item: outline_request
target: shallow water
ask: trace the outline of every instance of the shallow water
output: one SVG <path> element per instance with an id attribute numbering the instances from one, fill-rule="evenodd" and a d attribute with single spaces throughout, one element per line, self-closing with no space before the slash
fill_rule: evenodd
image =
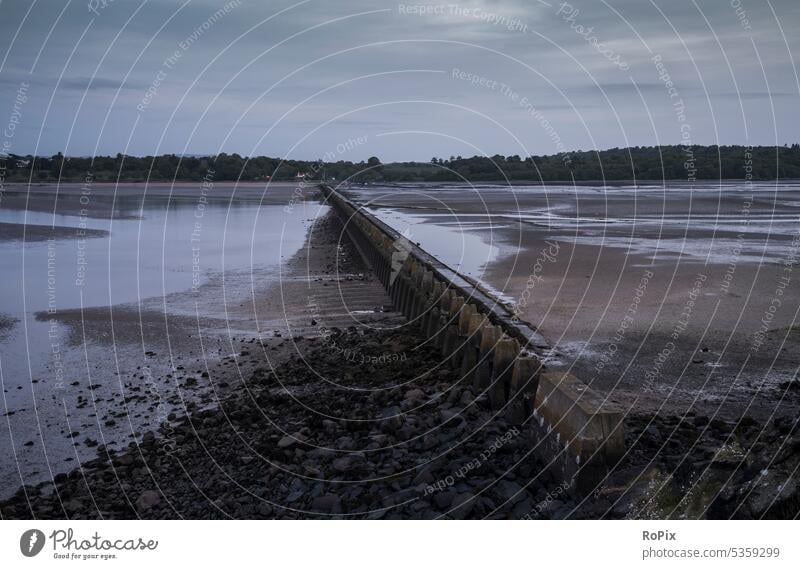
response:
<path id="1" fill-rule="evenodd" d="M 271 188 L 266 200 L 260 187 L 245 188 L 242 199 L 229 199 L 235 189 L 221 186 L 222 199 L 199 200 L 199 188 L 184 188 L 169 198 L 169 189 L 159 188 L 142 200 L 143 185 L 123 185 L 96 191 L 85 213 L 99 218 L 81 216 L 79 209 L 62 206 L 76 197 L 75 188 L 66 188 L 55 214 L 41 210 L 42 195 L 53 190 L 37 188 L 38 211 L 0 207 L 0 222 L 64 228 L 54 240 L 0 241 L 0 316 L 13 324 L 0 331 L 0 379 L 6 428 L 0 440 L 0 453 L 9 458 L 0 464 L 0 495 L 13 491 L 19 484 L 51 479 L 54 474 L 95 454 L 85 442 L 87 436 L 116 447 L 163 422 L 174 407 L 166 403 L 179 388 L 178 381 L 170 379 L 177 369 L 197 370 L 227 353 L 223 338 L 241 333 L 257 335 L 257 323 L 247 316 L 229 314 L 230 307 L 239 307 L 280 280 L 283 264 L 303 246 L 310 224 L 329 209 L 314 200 L 293 199 L 294 187 Z M 107 231 L 103 237 L 83 237 L 81 228 Z M 202 320 L 220 328 L 200 329 Z M 80 438 L 73 442 L 70 431 L 80 431 Z M 91 308 L 112 306 L 113 313 Z M 41 228 L 30 228 L 31 234 L 41 233 Z M 116 426 L 105 424 L 117 416 Z M 138 403 L 140 392 L 148 397 Z M 128 411 L 120 420 L 119 410 Z"/>
<path id="2" fill-rule="evenodd" d="M 552 238 L 574 243 L 624 249 L 655 262 L 680 258 L 686 261 L 720 264 L 729 262 L 734 250 L 737 263 L 778 263 L 792 254 L 792 239 L 800 228 L 800 185 L 794 182 L 753 184 L 727 182 L 723 184 L 681 184 L 629 186 L 522 186 L 480 185 L 459 187 L 422 185 L 408 188 L 389 186 L 350 190 L 350 194 L 359 201 L 372 204 L 371 210 L 400 231 L 408 227 L 418 227 L 422 218 L 435 224 L 439 229 L 418 230 L 420 244 L 448 264 L 461 267 L 474 277 L 487 263 L 525 248 L 524 231 L 526 226 L 544 231 Z M 508 239 L 508 227 L 514 227 L 518 239 Z"/>
<path id="3" fill-rule="evenodd" d="M 144 200 L 127 200 L 119 210 L 120 219 L 104 219 L 18 210 L 0 209 L 0 222 L 76 228 L 74 238 L 46 241 L 0 243 L 0 270 L 4 275 L 0 289 L 0 312 L 19 321 L 0 347 L 5 384 L 12 387 L 43 371 L 37 364 L 37 346 L 46 340 L 50 323 L 36 319 L 36 313 L 69 309 L 108 306 L 162 298 L 177 292 L 196 293 L 214 277 L 224 285 L 234 280 L 248 280 L 249 274 L 278 274 L 277 266 L 301 247 L 308 227 L 301 220 L 321 213 L 318 205 L 301 206 L 286 214 L 283 206 L 221 200 L 204 203 L 192 198 L 170 199 L 157 196 Z M 78 234 L 80 227 L 109 231 L 108 236 L 84 238 Z M 206 305 L 202 311 L 207 314 L 223 307 Z M 29 370 L 25 356 L 27 352 L 31 361 Z"/>

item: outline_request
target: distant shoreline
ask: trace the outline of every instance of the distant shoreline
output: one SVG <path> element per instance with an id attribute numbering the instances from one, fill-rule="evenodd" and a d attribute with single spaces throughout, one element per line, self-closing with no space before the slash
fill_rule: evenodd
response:
<path id="1" fill-rule="evenodd" d="M 730 178 L 702 178 L 690 182 L 684 179 L 617 179 L 595 180 L 514 180 L 495 179 L 462 181 L 378 181 L 361 184 L 354 182 L 347 184 L 354 187 L 405 187 L 426 186 L 454 187 L 477 186 L 489 184 L 514 187 L 519 186 L 571 185 L 578 186 L 650 186 L 703 185 L 727 185 L 748 183 L 757 184 L 800 184 L 800 178 L 760 179 Z M 194 185 L 201 184 L 202 180 L 179 179 L 174 180 L 153 179 L 149 180 L 139 179 L 124 180 L 95 180 L 92 184 L 110 186 L 128 184 L 157 185 Z M 27 187 L 35 188 L 52 186 L 56 184 L 73 186 L 84 184 L 82 179 L 54 179 L 30 181 L 6 180 L 4 186 L 7 191 Z M 332 182 L 328 180 L 240 180 L 220 180 L 218 184 L 247 186 L 288 185 L 296 185 L 302 183 L 306 186 Z"/>
<path id="2" fill-rule="evenodd" d="M 325 179 L 331 182 L 376 183 L 453 183 L 582 183 L 601 180 L 606 182 L 625 183 L 634 180 L 681 180 L 687 183 L 726 180 L 774 181 L 800 178 L 800 143 L 789 146 L 732 146 L 670 145 L 569 151 L 550 155 L 513 155 L 432 157 L 429 161 L 383 162 L 375 155 L 360 161 L 337 160 L 335 155 L 306 160 L 221 153 L 205 156 L 166 154 L 155 156 L 135 156 L 119 154 L 114 156 L 70 157 L 60 153 L 52 156 L 12 155 L 0 156 L 0 182 L 79 182 L 89 184 L 100 182 L 140 183 L 145 181 L 210 183 L 227 182 L 306 182 Z"/>

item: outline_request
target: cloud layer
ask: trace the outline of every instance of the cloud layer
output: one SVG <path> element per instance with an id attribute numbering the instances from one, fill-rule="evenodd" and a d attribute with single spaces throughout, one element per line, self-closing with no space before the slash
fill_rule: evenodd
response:
<path id="1" fill-rule="evenodd" d="M 7 142 L 11 152 L 49 154 L 61 151 L 71 155 L 239 152 L 311 159 L 323 155 L 349 139 L 366 136 L 369 141 L 342 158 L 360 160 L 374 153 L 386 160 L 426 160 L 433 156 L 484 154 L 549 154 L 559 152 L 553 132 L 567 149 L 679 143 L 772 145 L 796 142 L 800 93 L 795 54 L 800 46 L 800 6 L 795 0 L 598 0 L 563 3 L 528 0 L 471 1 L 457 4 L 409 4 L 372 0 L 276 2 L 191 0 L 180 3 L 157 0 L 138 3 L 116 0 L 76 2 L 4 0 L 0 5 L 0 121 L 12 114 L 20 85 L 28 85 L 17 127 Z"/>

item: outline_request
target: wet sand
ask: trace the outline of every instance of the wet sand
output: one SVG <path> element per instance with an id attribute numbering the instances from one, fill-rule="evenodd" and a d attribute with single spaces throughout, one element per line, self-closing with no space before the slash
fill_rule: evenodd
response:
<path id="1" fill-rule="evenodd" d="M 379 212 L 406 212 L 421 223 L 449 227 L 452 240 L 468 254 L 475 248 L 466 237 L 477 235 L 500 252 L 485 264 L 478 278 L 495 288 L 496 295 L 542 332 L 553 347 L 549 365 L 569 371 L 630 410 L 682 414 L 690 411 L 730 419 L 749 413 L 762 418 L 797 413 L 800 403 L 795 391 L 787 389 L 800 364 L 799 335 L 800 279 L 791 269 L 798 256 L 797 220 L 800 215 L 798 187 L 767 188 L 749 192 L 708 187 L 689 192 L 678 187 L 637 193 L 625 188 L 559 188 L 509 191 L 502 188 L 390 188 L 350 189 L 349 195 Z"/>
<path id="2" fill-rule="evenodd" d="M 46 241 L 52 239 L 76 239 L 80 237 L 84 238 L 101 237 L 109 235 L 107 231 L 92 229 L 84 229 L 79 236 L 74 228 L 57 226 L 47 226 L 31 224 L 26 224 L 4 223 L 0 222 L 0 242 L 16 241 L 31 242 Z"/>
<path id="3" fill-rule="evenodd" d="M 95 183 L 88 185 L 77 183 L 47 184 L 5 184 L 2 200 L 1 209 L 71 215 L 83 214 L 92 219 L 134 219 L 139 217 L 142 199 L 167 200 L 196 199 L 203 187 L 203 182 L 177 182 L 173 184 L 163 182 L 145 183 L 124 182 L 119 184 L 105 183 Z M 267 205 L 285 205 L 298 187 L 298 183 L 286 182 L 215 182 L 207 198 L 217 201 L 245 201 Z M 298 195 L 299 199 L 313 199 L 313 185 L 307 185 L 306 191 Z"/>
<path id="4" fill-rule="evenodd" d="M 2 314 L 0 314 L 0 340 L 2 340 L 13 328 L 18 322 L 15 318 Z"/>

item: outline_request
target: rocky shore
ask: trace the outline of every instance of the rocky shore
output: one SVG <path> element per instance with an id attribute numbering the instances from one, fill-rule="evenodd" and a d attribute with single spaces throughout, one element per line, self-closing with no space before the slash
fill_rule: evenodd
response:
<path id="1" fill-rule="evenodd" d="M 661 417 L 629 416 L 626 423 L 630 452 L 604 485 L 586 499 L 573 498 L 565 487 L 545 473 L 530 451 L 533 445 L 525 425 L 513 425 L 491 412 L 483 397 L 462 386 L 457 373 L 442 367 L 436 349 L 419 346 L 419 336 L 407 331 L 332 330 L 320 337 L 285 339 L 299 352 L 272 370 L 258 366 L 260 345 L 243 340 L 239 357 L 255 369 L 240 385 L 229 386 L 217 409 L 196 410 L 183 417 L 170 416 L 157 432 L 150 432 L 119 453 L 99 446 L 97 458 L 47 484 L 22 488 L 0 507 L 3 518 L 72 519 L 95 518 L 314 518 L 334 516 L 364 518 L 512 518 L 516 519 L 712 517 L 716 518 L 793 517 L 798 511 L 796 480 L 800 442 L 797 424 L 783 418 L 763 426 L 745 418 L 736 425 L 703 417 Z M 205 379 L 214 388 L 214 377 Z"/>
<path id="2" fill-rule="evenodd" d="M 174 419 L 121 453 L 98 448 L 98 458 L 68 475 L 57 476 L 55 482 L 20 490 L 13 499 L 0 505 L 3 517 L 70 518 L 98 517 L 111 518 L 220 518 L 350 516 L 375 518 L 496 517 L 523 517 L 534 512 L 554 481 L 535 476 L 538 470 L 522 430 L 493 415 L 469 390 L 458 387 L 457 373 L 441 368 L 436 350 L 417 346 L 418 338 L 404 332 L 331 331 L 326 337 L 290 339 L 313 365 L 313 370 L 296 355 L 273 371 L 260 367 L 217 408 Z M 243 348 L 242 358 L 258 359 Z"/>

